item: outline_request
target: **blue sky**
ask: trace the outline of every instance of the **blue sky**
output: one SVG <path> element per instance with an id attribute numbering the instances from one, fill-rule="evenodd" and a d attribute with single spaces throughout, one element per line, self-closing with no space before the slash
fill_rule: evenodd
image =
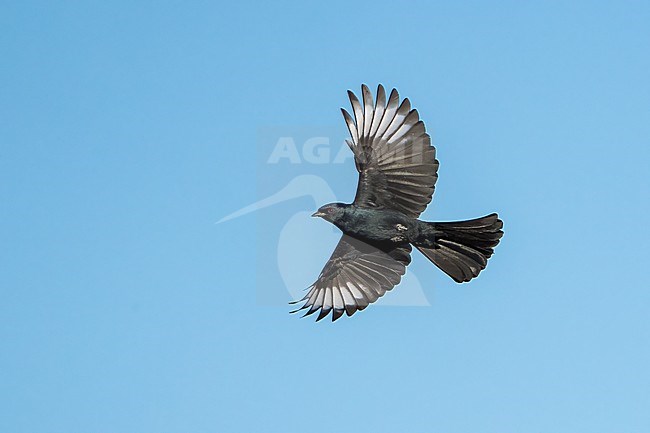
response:
<path id="1" fill-rule="evenodd" d="M 646 281 L 650 184 L 650 48 L 650 5 L 646 2 L 369 2 L 277 3 L 161 2 L 24 2 L 2 2 L 0 9 L 0 347 L 0 431 L 13 433 L 334 431 L 415 432 L 650 432 L 650 292 Z M 356 184 L 352 163 L 269 167 L 262 162 L 269 151 L 268 128 L 318 135 L 326 130 L 338 139 L 347 133 L 338 108 L 347 106 L 346 89 L 359 90 L 360 83 L 396 87 L 413 101 L 433 136 L 442 167 L 433 205 L 422 216 L 429 220 L 465 219 L 497 211 L 505 221 L 505 236 L 484 274 L 470 284 L 456 285 L 421 256 L 415 256 L 408 275 L 416 275 L 431 306 L 372 307 L 348 320 L 321 324 L 287 314 L 289 295 L 278 274 L 277 239 L 283 222 L 314 209 L 315 203 L 302 196 L 220 224 L 215 221 L 268 195 L 289 173 L 321 176 L 338 199 L 351 200 Z M 294 267 L 298 279 L 314 277 L 330 253 L 333 233 L 320 221 L 309 221 L 293 246 L 304 259 Z M 287 298 L 265 295 L 278 288 Z"/>

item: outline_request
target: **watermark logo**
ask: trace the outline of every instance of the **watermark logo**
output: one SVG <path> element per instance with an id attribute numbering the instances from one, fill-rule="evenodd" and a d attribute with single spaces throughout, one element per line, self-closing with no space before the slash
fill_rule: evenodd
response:
<path id="1" fill-rule="evenodd" d="M 259 129 L 258 134 L 257 156 L 254 168 L 257 179 L 257 191 L 258 199 L 221 218 L 217 223 L 224 224 L 241 217 L 255 218 L 257 246 L 256 280 L 258 302 L 269 305 L 286 305 L 286 301 L 303 298 L 303 289 L 315 281 L 333 251 L 341 236 L 340 230 L 322 219 L 314 219 L 310 215 L 322 205 L 334 202 L 351 202 L 355 194 L 358 176 L 355 167 L 353 155 L 344 138 L 332 128 L 315 127 L 307 128 L 276 128 Z M 376 303 L 383 305 L 426 306 L 430 304 L 416 275 L 409 269 L 399 285 Z M 346 197 L 339 197 L 339 191 Z"/>
<path id="2" fill-rule="evenodd" d="M 325 164 L 329 163 L 338 164 L 342 164 L 347 160 L 353 160 L 353 154 L 344 142 L 341 143 L 337 146 L 333 146 L 328 137 L 313 137 L 306 140 L 301 146 L 297 146 L 294 138 L 287 136 L 285 137 L 279 137 L 267 161 L 268 164 L 278 164 L 285 160 L 291 164 L 299 164 L 303 163 L 312 164 Z M 332 158 L 333 150 L 336 155 Z"/>

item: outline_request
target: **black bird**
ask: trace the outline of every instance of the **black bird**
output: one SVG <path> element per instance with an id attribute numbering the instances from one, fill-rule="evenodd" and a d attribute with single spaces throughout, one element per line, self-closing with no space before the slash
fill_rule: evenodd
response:
<path id="1" fill-rule="evenodd" d="M 378 86 L 376 105 L 367 86 L 362 84 L 363 106 L 353 92 L 348 91 L 354 118 L 345 109 L 341 109 L 352 138 L 346 141 L 353 153 L 359 177 L 355 199 L 352 204 L 333 203 L 322 206 L 311 216 L 324 218 L 342 230 L 343 236 L 317 279 L 303 298 L 292 303 L 304 302 L 303 306 L 293 312 L 309 308 L 305 316 L 320 310 L 317 322 L 332 312 L 332 322 L 345 313 L 349 316 L 365 308 L 399 283 L 410 261 L 411 244 L 457 283 L 470 281 L 483 270 L 503 234 L 503 223 L 495 213 L 477 219 L 455 222 L 425 222 L 417 219 L 432 199 L 439 164 L 435 156 L 435 149 L 416 110 L 412 108 L 407 98 L 400 103 L 397 90 L 393 88 L 388 99 L 382 85 Z"/>

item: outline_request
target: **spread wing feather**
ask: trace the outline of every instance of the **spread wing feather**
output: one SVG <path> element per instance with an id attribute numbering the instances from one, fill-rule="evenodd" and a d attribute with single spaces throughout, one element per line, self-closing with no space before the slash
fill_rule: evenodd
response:
<path id="1" fill-rule="evenodd" d="M 434 148 L 417 111 L 411 108 L 410 100 L 404 99 L 400 104 L 398 92 L 393 88 L 387 102 L 385 90 L 381 84 L 378 88 L 376 105 L 367 86 L 362 85 L 362 102 L 349 90 L 348 94 L 352 105 L 353 116 L 342 108 L 343 115 L 351 135 L 351 140 L 347 142 L 355 155 L 355 164 L 359 173 L 359 180 L 354 204 L 361 207 L 372 207 L 393 209 L 412 217 L 417 217 L 426 207 L 432 198 L 437 178 L 438 161 L 436 160 Z"/>
<path id="2" fill-rule="evenodd" d="M 302 306 L 293 312 L 307 309 L 305 317 L 319 311 L 317 322 L 332 312 L 332 322 L 341 317 L 344 313 L 350 316 L 356 312 L 364 309 L 370 304 L 374 302 L 399 283 L 410 261 L 411 248 L 409 244 L 387 251 L 382 250 L 346 235 L 343 235 L 332 255 L 323 269 L 317 280 L 309 289 L 306 295 L 296 303 L 305 302 Z"/>

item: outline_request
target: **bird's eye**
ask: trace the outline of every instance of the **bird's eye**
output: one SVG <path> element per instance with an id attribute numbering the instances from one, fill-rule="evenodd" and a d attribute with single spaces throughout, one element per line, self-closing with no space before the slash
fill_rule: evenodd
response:
<path id="1" fill-rule="evenodd" d="M 333 208 L 329 208 L 328 210 L 327 208 L 327 213 L 329 214 L 333 214 L 335 211 L 335 209 Z"/>

